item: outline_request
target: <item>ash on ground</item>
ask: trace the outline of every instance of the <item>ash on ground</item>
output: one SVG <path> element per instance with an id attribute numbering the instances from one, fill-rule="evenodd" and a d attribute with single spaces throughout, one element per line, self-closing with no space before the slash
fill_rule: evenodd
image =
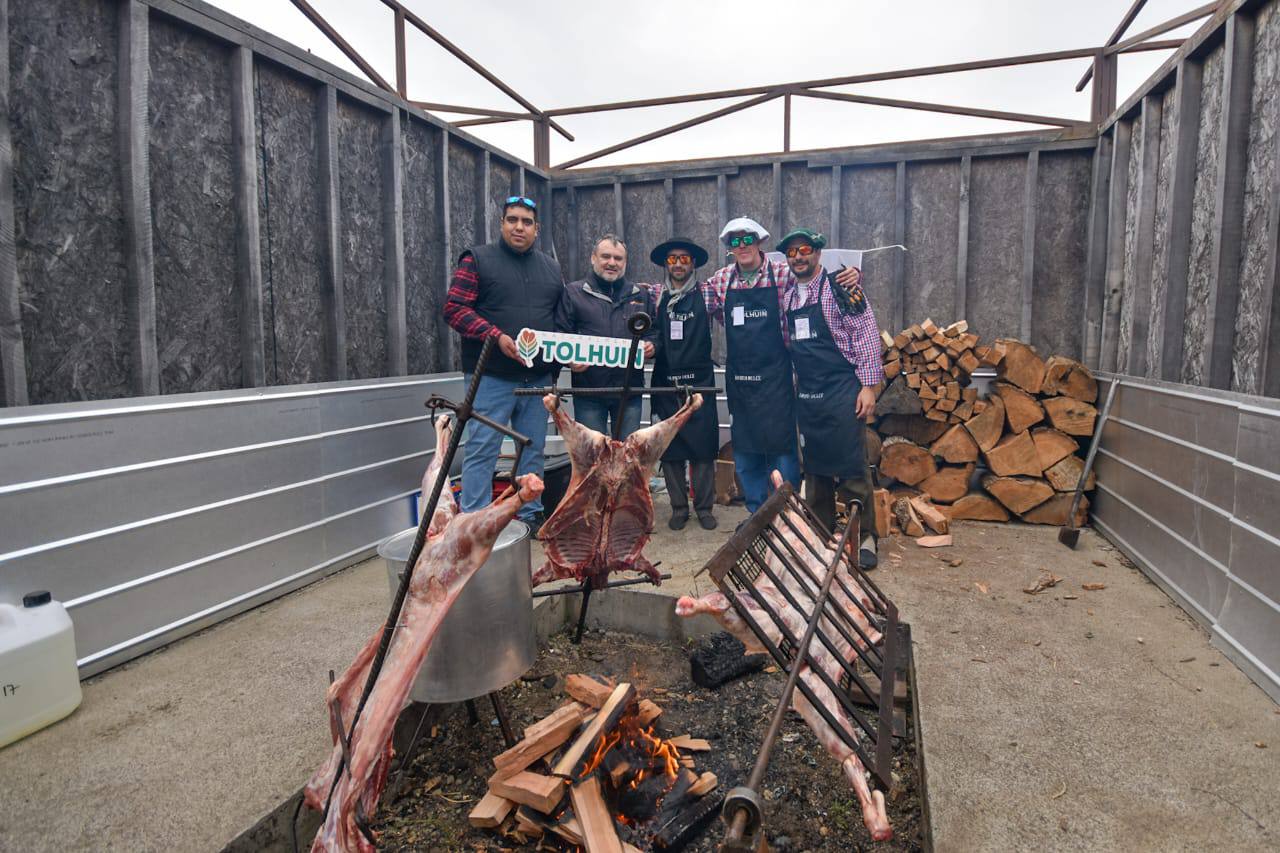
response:
<path id="1" fill-rule="evenodd" d="M 715 772 L 721 793 L 746 782 L 785 678 L 774 666 L 711 691 L 697 686 L 690 679 L 689 648 L 615 632 L 589 631 L 577 647 L 565 633 L 551 637 L 530 673 L 501 692 L 517 737 L 523 728 L 548 715 L 568 699 L 562 690 L 564 676 L 578 673 L 633 682 L 641 698 L 651 699 L 664 709 L 655 726 L 665 738 L 685 733 L 710 740 L 712 751 L 693 753 L 697 772 Z M 908 735 L 894 752 L 894 788 L 886 794 L 888 815 L 895 834 L 891 842 L 873 842 L 862 823 L 860 807 L 846 779 L 798 715 L 790 711 L 774 750 L 764 785 L 766 835 L 773 851 L 920 851 L 921 805 L 911 720 L 908 716 Z M 553 837 L 520 845 L 497 830 L 472 828 L 466 818 L 493 771 L 492 757 L 505 748 L 489 702 L 477 700 L 482 722 L 472 726 L 460 704 L 442 720 L 434 738 L 424 736 L 395 802 L 383 802 L 374 823 L 383 851 L 489 851 L 573 849 Z M 685 850 L 700 853 L 717 850 L 725 827 L 717 818 Z"/>

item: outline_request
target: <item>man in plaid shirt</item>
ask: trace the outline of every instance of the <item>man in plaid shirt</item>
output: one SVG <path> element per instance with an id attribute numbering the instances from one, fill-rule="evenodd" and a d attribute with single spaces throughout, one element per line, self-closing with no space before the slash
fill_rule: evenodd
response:
<path id="1" fill-rule="evenodd" d="M 866 569 L 877 565 L 873 489 L 866 463 L 863 422 L 873 414 L 876 401 L 874 387 L 884 380 L 878 324 L 860 284 L 860 271 L 849 288 L 842 287 L 821 265 L 821 252 L 826 238 L 806 227 L 788 233 L 779 244 L 792 274 L 782 294 L 789 348 L 797 382 L 797 420 L 803 440 L 806 501 L 819 519 L 834 532 L 837 493 L 846 501 L 858 500 L 862 506 L 861 519 L 864 535 L 860 548 L 860 561 Z"/>

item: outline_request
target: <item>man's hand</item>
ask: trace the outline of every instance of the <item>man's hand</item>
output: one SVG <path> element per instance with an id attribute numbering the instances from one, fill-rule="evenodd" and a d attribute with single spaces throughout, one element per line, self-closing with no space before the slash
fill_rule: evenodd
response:
<path id="1" fill-rule="evenodd" d="M 570 369 L 572 373 L 579 373 L 583 372 L 588 369 L 588 364 L 578 363 L 570 363 Z"/>
<path id="2" fill-rule="evenodd" d="M 846 267 L 838 272 L 836 276 L 836 282 L 847 291 L 860 284 L 861 278 L 861 273 L 859 269 L 854 267 Z"/>
<path id="3" fill-rule="evenodd" d="M 651 359 L 653 356 L 655 351 L 655 347 L 653 343 L 649 341 L 644 341 L 642 344 L 644 355 L 646 359 Z"/>
<path id="4" fill-rule="evenodd" d="M 498 340 L 499 347 L 503 354 L 510 358 L 523 364 L 523 360 L 519 355 L 515 342 L 511 337 L 505 334 L 501 334 Z"/>
<path id="5" fill-rule="evenodd" d="M 869 387 L 863 387 L 860 391 L 857 397 L 855 407 L 856 416 L 860 419 L 865 420 L 874 414 L 876 399 L 874 390 Z"/>

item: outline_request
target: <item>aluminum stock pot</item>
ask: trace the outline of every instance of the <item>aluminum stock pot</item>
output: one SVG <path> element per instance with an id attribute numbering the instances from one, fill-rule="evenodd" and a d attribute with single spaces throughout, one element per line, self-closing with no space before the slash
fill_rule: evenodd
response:
<path id="1" fill-rule="evenodd" d="M 421 667 L 409 696 L 415 701 L 427 703 L 457 702 L 482 696 L 506 686 L 529 670 L 535 662 L 537 651 L 532 612 L 530 536 L 527 524 L 514 519 L 500 534 L 486 563 L 472 576 L 447 615 Z M 417 531 L 415 526 L 391 537 L 378 547 L 378 555 L 384 559 L 392 598 L 396 591 Z"/>

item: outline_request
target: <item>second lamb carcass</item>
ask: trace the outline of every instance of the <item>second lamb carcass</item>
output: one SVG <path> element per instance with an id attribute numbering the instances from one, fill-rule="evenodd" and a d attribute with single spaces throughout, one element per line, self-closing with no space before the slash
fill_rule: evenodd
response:
<path id="1" fill-rule="evenodd" d="M 538 537 L 544 544 L 547 562 L 533 574 L 534 585 L 557 579 L 591 579 L 592 588 L 601 588 L 613 571 L 640 571 L 658 585 L 659 572 L 640 554 L 649 537 L 655 513 L 648 487 L 649 471 L 693 413 L 702 405 L 702 396 L 696 393 L 672 416 L 618 441 L 581 425 L 560 410 L 558 398 L 551 394 L 542 398 L 568 448 L 572 467 L 571 480 L 565 496 L 543 526 Z"/>

